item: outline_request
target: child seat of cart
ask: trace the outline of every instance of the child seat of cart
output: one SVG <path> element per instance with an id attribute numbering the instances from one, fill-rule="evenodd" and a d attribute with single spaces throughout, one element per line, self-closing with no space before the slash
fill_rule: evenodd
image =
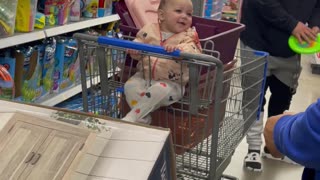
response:
<path id="1" fill-rule="evenodd" d="M 169 112 L 167 107 L 163 107 L 151 113 L 152 121 L 151 125 L 164 127 L 170 129 L 173 135 L 173 141 L 175 145 L 175 153 L 181 154 L 196 146 L 206 138 L 211 135 L 213 127 L 214 103 L 212 103 L 207 109 L 199 109 L 199 115 L 191 115 L 186 111 L 177 113 Z M 244 29 L 243 25 L 239 24 L 202 18 L 193 16 L 193 26 L 195 26 L 198 33 L 203 48 L 211 50 L 212 49 L 219 52 L 219 56 L 224 65 L 224 69 L 223 80 L 230 79 L 233 73 L 233 69 L 236 63 L 234 56 L 240 32 Z M 119 1 L 116 5 L 116 10 L 121 19 L 121 23 L 119 27 L 123 34 L 134 37 L 141 27 L 147 22 L 157 22 L 157 16 L 156 12 L 157 8 L 156 3 L 159 4 L 160 0 L 149 0 L 149 3 L 145 0 L 125 0 L 123 1 Z M 204 93 L 207 84 L 215 83 L 215 70 L 207 71 L 202 70 L 199 79 L 198 91 L 199 97 Z M 135 65 L 139 62 L 128 57 L 126 60 L 122 79 L 123 83 L 136 72 Z M 222 95 L 221 99 L 226 99 L 229 93 L 230 87 L 230 81 L 222 84 Z M 226 106 L 226 100 L 220 104 L 220 116 L 219 121 L 221 122 L 224 117 Z M 131 110 L 125 101 L 123 103 L 124 107 L 123 112 L 125 114 Z M 141 10 L 139 4 L 150 5 L 150 9 L 146 8 Z M 176 103 L 170 106 L 179 109 L 181 109 L 181 103 Z M 182 109 L 184 110 L 188 110 L 188 106 L 184 105 Z M 208 72 L 210 83 L 206 82 Z M 188 97 L 188 90 L 184 95 Z M 204 113 L 207 117 L 200 116 Z M 142 15 L 147 12 L 148 12 L 148 15 Z M 152 19 L 145 20 L 150 17 Z"/>
<path id="2" fill-rule="evenodd" d="M 243 31 L 245 27 L 244 25 L 232 22 L 223 21 L 203 18 L 197 16 L 193 16 L 193 25 L 197 30 L 202 47 L 209 50 L 213 49 L 220 53 L 220 60 L 225 64 L 231 62 L 234 58 L 234 56 L 241 31 Z M 125 35 L 129 35 L 135 37 L 136 33 L 139 31 L 140 27 L 148 23 L 154 23 L 158 22 L 156 10 L 160 1 L 161 0 L 119 0 L 115 5 L 116 11 L 120 17 L 121 23 L 119 26 L 120 31 Z M 143 4 L 144 8 L 140 5 Z M 140 25 L 138 27 L 136 23 Z"/>

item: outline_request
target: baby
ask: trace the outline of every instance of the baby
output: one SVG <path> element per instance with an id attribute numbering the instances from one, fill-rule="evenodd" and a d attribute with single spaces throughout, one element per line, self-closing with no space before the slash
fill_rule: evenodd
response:
<path id="1" fill-rule="evenodd" d="M 138 68 L 138 72 L 134 75 L 125 83 L 124 90 L 127 102 L 132 110 L 122 119 L 131 122 L 138 122 L 150 124 L 151 120 L 150 113 L 162 106 L 167 106 L 181 99 L 185 90 L 184 86 L 188 83 L 189 77 L 189 70 L 187 64 L 178 62 L 179 60 L 174 61 L 161 58 L 145 56 L 142 59 L 138 51 L 132 50 L 128 50 L 133 59 L 139 59 Z M 201 47 L 197 33 L 194 28 L 191 28 L 192 21 L 193 5 L 191 0 L 161 0 L 158 10 L 158 23 L 148 24 L 143 27 L 137 34 L 137 36 L 134 41 L 154 45 L 163 46 L 167 52 L 172 52 L 175 50 L 179 49 L 184 52 L 193 53 L 201 53 Z"/>

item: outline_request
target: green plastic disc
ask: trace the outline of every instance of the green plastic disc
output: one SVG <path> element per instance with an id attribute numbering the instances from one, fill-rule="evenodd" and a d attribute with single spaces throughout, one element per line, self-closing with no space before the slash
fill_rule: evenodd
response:
<path id="1" fill-rule="evenodd" d="M 289 47 L 295 52 L 299 54 L 313 54 L 319 52 L 320 52 L 320 34 L 318 34 L 317 37 L 316 41 L 315 41 L 311 43 L 304 42 L 300 44 L 298 40 L 293 36 L 290 36 L 289 40 L 288 41 Z"/>

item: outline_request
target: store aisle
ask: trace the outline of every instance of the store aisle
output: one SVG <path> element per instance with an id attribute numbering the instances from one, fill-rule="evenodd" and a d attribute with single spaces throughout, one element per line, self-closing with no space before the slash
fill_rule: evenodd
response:
<path id="1" fill-rule="evenodd" d="M 271 160 L 267 159 L 262 159 L 264 169 L 262 173 L 248 171 L 243 168 L 243 160 L 247 152 L 247 144 L 245 138 L 236 150 L 231 162 L 224 174 L 235 176 L 241 180 L 281 180 L 285 179 L 296 180 L 300 180 L 303 168 L 298 165 L 292 165 L 278 161 Z M 302 66 L 303 68 L 299 82 L 300 83 L 296 94 L 293 99 L 290 111 L 297 112 L 304 111 L 307 106 L 316 100 L 320 96 L 320 92 L 318 89 L 320 86 L 320 75 L 312 74 L 310 64 L 310 57 L 305 55 L 302 59 Z"/>

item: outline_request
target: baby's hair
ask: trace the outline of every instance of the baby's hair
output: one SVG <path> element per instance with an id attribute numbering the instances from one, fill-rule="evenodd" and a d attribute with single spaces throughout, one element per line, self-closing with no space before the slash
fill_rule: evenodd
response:
<path id="1" fill-rule="evenodd" d="M 161 0 L 159 5 L 158 10 L 162 9 L 163 10 L 168 0 Z"/>
<path id="2" fill-rule="evenodd" d="M 158 9 L 159 11 L 160 9 L 163 10 L 165 6 L 166 5 L 168 5 L 166 4 L 170 2 L 170 0 L 160 0 L 160 3 Z"/>

